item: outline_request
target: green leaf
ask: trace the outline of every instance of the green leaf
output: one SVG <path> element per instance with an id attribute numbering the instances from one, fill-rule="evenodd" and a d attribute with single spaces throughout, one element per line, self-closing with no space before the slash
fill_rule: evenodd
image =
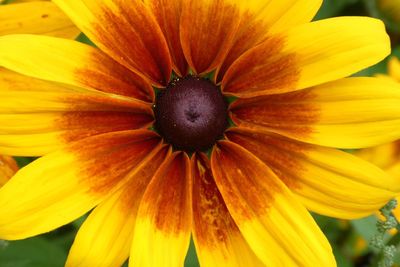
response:
<path id="1" fill-rule="evenodd" d="M 336 16 L 338 16 L 343 9 L 347 6 L 354 4 L 358 2 L 358 0 L 325 0 L 322 5 L 314 20 L 318 20 Z"/>
<path id="2" fill-rule="evenodd" d="M 38 237 L 32 238 L 24 240 L 14 241 L 7 242 L 7 246 L 0 246 L 0 259 L 1 267 L 63 267 L 66 260 L 67 255 L 65 251 L 51 242 L 40 236 Z"/>
<path id="3" fill-rule="evenodd" d="M 398 46 L 394 48 L 393 47 L 392 54 L 393 55 L 397 57 L 400 58 L 400 46 Z"/>
<path id="4" fill-rule="evenodd" d="M 374 76 L 374 75 L 379 73 L 383 74 L 387 73 L 387 59 L 384 60 L 376 64 L 353 75 L 351 76 Z"/>
<path id="5" fill-rule="evenodd" d="M 354 220 L 350 222 L 351 224 L 359 235 L 361 235 L 364 239 L 368 241 L 377 234 L 377 230 L 376 226 L 377 220 L 376 216 L 373 215 L 362 219 Z"/>
<path id="6" fill-rule="evenodd" d="M 76 39 L 76 41 L 87 44 L 91 46 L 96 47 L 96 46 L 85 34 L 81 33 Z"/>
<path id="7" fill-rule="evenodd" d="M 335 247 L 333 247 L 333 251 L 337 264 L 338 267 L 352 267 L 354 266 L 349 258 L 339 249 Z"/>
<path id="8" fill-rule="evenodd" d="M 196 253 L 194 244 L 193 239 L 191 239 L 190 246 L 188 252 L 186 256 L 185 263 L 185 267 L 198 267 L 200 266 L 198 261 Z"/>
<path id="9" fill-rule="evenodd" d="M 19 167 L 21 168 L 27 165 L 36 159 L 37 158 L 31 157 L 14 157 L 14 158 L 16 161 Z"/>

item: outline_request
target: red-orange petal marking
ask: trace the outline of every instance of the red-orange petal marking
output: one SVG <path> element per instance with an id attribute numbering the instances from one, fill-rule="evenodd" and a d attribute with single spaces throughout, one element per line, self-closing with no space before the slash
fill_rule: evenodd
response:
<path id="1" fill-rule="evenodd" d="M 207 0 L 203 1 L 183 1 L 183 8 L 180 28 L 181 30 L 180 35 L 183 51 L 190 66 L 196 74 L 201 74 L 211 71 L 220 65 L 228 52 L 233 42 L 240 20 L 240 9 L 239 4 L 234 4 L 234 1 L 218 0 Z"/>
<path id="2" fill-rule="evenodd" d="M 135 226 L 136 216 L 141 199 L 152 177 L 164 160 L 170 155 L 171 151 L 168 146 L 163 146 L 158 149 L 154 149 L 148 157 L 135 168 L 136 169 L 125 178 L 129 181 L 120 190 L 114 193 L 97 207 L 92 212 L 80 228 L 69 254 L 66 266 L 121 266 L 128 257 L 133 237 L 133 233 Z M 105 217 L 111 218 L 104 222 Z M 112 247 L 108 246 L 112 243 Z"/>
<path id="3" fill-rule="evenodd" d="M 71 112 L 66 112 L 61 114 L 59 119 L 55 123 L 57 128 L 65 131 L 63 138 L 68 142 L 86 137 L 103 133 L 127 130 L 132 130 L 145 127 L 150 126 L 154 119 L 150 106 L 140 101 L 119 99 L 99 95 L 99 96 L 87 94 L 88 95 L 76 96 L 67 100 L 71 106 Z"/>
<path id="4" fill-rule="evenodd" d="M 75 143 L 68 147 L 68 151 L 73 154 L 82 161 L 88 161 L 91 163 L 81 167 L 82 176 L 87 178 L 83 181 L 88 183 L 92 191 L 99 194 L 105 194 L 127 176 L 129 172 L 144 159 L 161 143 L 160 137 L 152 131 L 144 130 L 136 130 L 134 131 L 124 131 L 105 134 L 87 138 Z M 96 176 L 96 182 L 92 179 Z"/>
<path id="5" fill-rule="evenodd" d="M 123 190 L 124 191 L 122 201 L 125 205 L 125 212 L 129 213 L 136 212 L 139 207 L 139 204 L 144 193 L 155 174 L 167 159 L 169 159 L 172 152 L 172 148 L 164 144 L 159 151 L 158 149 L 155 154 L 149 156 L 147 160 L 143 164 L 143 166 L 140 166 L 136 172 L 128 177 L 129 181 L 124 187 Z M 139 202 L 135 202 L 136 199 Z"/>
<path id="6" fill-rule="evenodd" d="M 2 219 L 0 221 L 2 237 L 8 239 L 20 239 L 50 231 L 78 218 L 101 202 L 109 193 L 114 192 L 126 184 L 127 176 L 151 154 L 154 149 L 159 150 L 162 145 L 161 138 L 153 132 L 145 130 L 117 132 L 90 137 L 66 146 L 53 153 L 48 154 L 40 158 L 19 171 L 5 186 L 0 189 L 1 203 L 6 203 L 1 210 L 0 214 Z M 13 194 L 19 190 L 30 192 L 17 198 Z M 32 227 L 26 227 L 30 222 Z"/>
<path id="7" fill-rule="evenodd" d="M 99 49 L 76 41 L 40 35 L 18 34 L 20 35 L 11 35 L 1 36 L 0 41 L 0 60 L 2 66 L 25 75 L 36 78 L 60 83 L 88 89 L 95 89 L 100 91 L 133 97 L 143 101 L 152 102 L 154 98 L 154 93 L 150 83 L 137 75 L 108 56 Z M 11 53 L 11 47 L 15 50 L 20 50 L 20 53 Z"/>
<path id="8" fill-rule="evenodd" d="M 62 87 L 58 89 L 57 84 L 48 82 L 35 83 L 33 89 L 29 87 L 28 81 L 24 81 L 20 84 L 5 83 L 6 88 L 4 92 L 0 92 L 0 97 L 3 101 L 0 104 L 0 150 L 2 154 L 25 156 L 39 156 L 47 154 L 58 149 L 67 143 L 95 135 L 104 133 L 149 127 L 153 120 L 151 104 L 132 98 L 120 97 L 99 92 L 70 90 Z M 48 90 L 44 91 L 39 91 L 41 84 Z M 6 86 L 10 86 L 9 91 Z M 9 114 L 11 109 L 13 113 Z"/>
<path id="9" fill-rule="evenodd" d="M 71 112 L 63 113 L 56 122 L 56 127 L 66 132 L 62 136 L 66 142 L 69 142 L 85 138 L 91 136 L 104 133 L 143 128 L 150 126 L 153 120 L 153 116 L 146 114 L 123 112 L 109 112 L 93 111 L 91 112 Z"/>
<path id="10" fill-rule="evenodd" d="M 145 0 L 144 2 L 149 6 L 156 18 L 158 22 L 168 44 L 174 69 L 177 74 L 183 77 L 188 73 L 188 64 L 183 53 L 180 40 L 180 21 L 182 10 L 182 0 Z"/>
<path id="11" fill-rule="evenodd" d="M 246 99 L 239 99 L 230 106 L 230 114 L 232 119 L 237 125 L 262 131 L 271 131 L 279 133 L 279 130 L 290 133 L 293 133 L 297 136 L 307 136 L 311 134 L 313 130 L 312 125 L 318 121 L 320 112 L 319 109 L 306 100 L 314 98 L 311 90 L 301 90 L 301 91 L 277 95 L 273 95 Z"/>
<path id="12" fill-rule="evenodd" d="M 191 207 L 192 199 L 192 185 L 190 171 L 190 162 L 186 153 L 180 152 L 175 152 L 166 160 L 155 174 L 146 191 L 141 201 L 137 217 L 133 242 L 130 259 L 131 266 L 183 266 L 187 250 L 189 246 L 192 217 L 192 211 Z"/>
<path id="13" fill-rule="evenodd" d="M 135 72 L 147 78 L 156 86 L 166 86 L 170 78 L 172 67 L 168 46 L 155 17 L 142 1 L 125 1 L 119 0 L 115 1 L 69 0 L 55 0 L 55 2 L 74 22 L 97 46 L 121 64 Z"/>
<path id="14" fill-rule="evenodd" d="M 276 32 L 281 32 L 294 26 L 302 24 L 310 21 L 318 10 L 323 0 L 295 0 L 273 1 L 267 1 L 251 0 L 249 1 L 245 1 L 249 6 L 242 19 L 233 45 L 220 68 L 217 71 L 215 78 L 217 83 L 221 82 L 226 72 L 235 60 L 236 60 L 244 53 L 257 45 Z"/>
<path id="15" fill-rule="evenodd" d="M 16 162 L 12 157 L 6 156 L 1 156 L 0 154 L 0 187 L 6 183 L 18 170 L 19 168 Z"/>
<path id="16" fill-rule="evenodd" d="M 214 148 L 212 155 L 211 162 L 212 171 L 216 182 L 225 201 L 230 211 L 234 211 L 235 221 L 243 221 L 252 219 L 255 215 L 260 216 L 265 215 L 269 206 L 273 204 L 274 200 L 274 193 L 281 193 L 281 185 L 279 185 L 272 179 L 271 181 L 266 177 L 275 175 L 264 165 L 248 152 L 231 142 L 225 141 L 220 141 Z"/>
<path id="17" fill-rule="evenodd" d="M 244 239 L 232 218 L 215 183 L 208 158 L 203 154 L 195 154 L 192 158 L 191 162 L 192 166 L 193 188 L 193 236 L 200 264 L 206 266 L 217 262 L 222 266 L 262 266 L 258 259 L 254 254 Z"/>
<path id="18" fill-rule="evenodd" d="M 300 145 L 296 142 L 273 134 L 268 135 L 259 133 L 247 129 L 233 128 L 225 133 L 226 137 L 231 141 L 245 148 L 260 159 L 271 168 L 274 172 L 288 187 L 292 189 L 300 186 L 296 177 L 296 173 L 301 172 L 303 167 L 302 166 L 295 156 L 291 155 L 291 153 L 299 154 L 303 154 L 307 146 L 305 145 Z"/>
<path id="19" fill-rule="evenodd" d="M 146 206 L 148 210 L 148 215 L 152 214 L 155 215 L 153 218 L 156 228 L 167 233 L 179 232 L 186 229 L 191 220 L 188 216 L 191 215 L 190 203 L 186 203 L 191 197 L 190 189 L 192 185 L 189 173 L 190 169 L 189 164 L 189 159 L 185 153 L 174 153 L 164 165 L 159 169 L 149 186 L 143 198 L 143 208 Z"/>
<path id="20" fill-rule="evenodd" d="M 93 51 L 93 56 L 91 56 L 92 60 L 90 64 L 87 68 L 81 68 L 76 70 L 75 76 L 80 79 L 81 83 L 90 87 L 98 90 L 136 98 L 145 101 L 150 102 L 154 102 L 154 91 L 150 83 L 140 76 L 129 70 L 120 64 L 104 54 Z"/>
<path id="21" fill-rule="evenodd" d="M 251 13 L 246 13 L 241 21 L 239 29 L 232 47 L 223 62 L 217 70 L 215 77 L 217 83 L 221 82 L 226 72 L 231 65 L 236 60 L 245 52 L 251 48 L 255 46 L 267 37 L 269 25 L 265 25 L 263 21 L 256 18 L 257 14 Z"/>
<path id="22" fill-rule="evenodd" d="M 281 52 L 285 43 L 284 37 L 280 37 L 276 35 L 268 39 L 257 46 L 249 50 L 231 65 L 223 78 L 221 88 L 224 93 L 230 95 L 248 98 L 262 95 L 282 93 L 295 90 L 296 84 L 299 78 L 299 70 L 296 64 L 297 59 L 295 54 Z"/>
<path id="23" fill-rule="evenodd" d="M 243 148 L 229 141 L 220 141 L 214 148 L 211 158 L 211 167 L 216 183 L 230 213 L 244 237 L 260 260 L 268 266 L 294 266 L 303 264 L 307 266 L 336 266 L 332 251 L 328 242 L 307 210 L 299 203 L 297 199 L 277 176 L 259 159 Z"/>
<path id="24" fill-rule="evenodd" d="M 347 219 L 351 219 L 363 217 L 378 209 L 394 195 L 399 182 L 390 177 L 378 168 L 361 160 L 350 154 L 335 149 L 303 143 L 271 133 L 263 133 L 243 128 L 232 128 L 226 133 L 226 137 L 231 141 L 245 148 L 271 168 L 278 177 L 299 197 L 299 201 L 311 211 L 328 216 Z"/>

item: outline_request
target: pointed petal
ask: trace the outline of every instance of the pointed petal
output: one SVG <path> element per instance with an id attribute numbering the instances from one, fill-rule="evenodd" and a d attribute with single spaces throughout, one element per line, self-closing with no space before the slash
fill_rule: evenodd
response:
<path id="1" fill-rule="evenodd" d="M 180 40 L 180 21 L 182 10 L 182 4 L 183 0 L 144 0 L 145 4 L 149 7 L 152 12 L 157 20 L 160 27 L 163 32 L 168 45 L 171 56 L 172 61 L 174 70 L 179 76 L 184 77 L 188 72 L 188 65 L 184 56 Z"/>
<path id="2" fill-rule="evenodd" d="M 298 142 L 272 134 L 266 134 L 244 129 L 237 128 L 226 133 L 227 138 L 243 147 L 256 156 L 272 169 L 275 173 L 300 199 L 309 210 L 328 216 L 347 219 L 353 219 L 367 216 L 375 212 L 400 192 L 400 183 L 375 166 L 350 154 L 334 149 L 311 145 Z"/>
<path id="3" fill-rule="evenodd" d="M 125 178 L 129 181 L 118 192 L 114 193 L 97 207 L 94 210 L 85 221 L 78 232 L 70 251 L 66 265 L 67 267 L 88 266 L 104 267 L 113 266 L 121 266 L 129 256 L 130 249 L 132 241 L 138 207 L 147 186 L 154 174 L 165 159 L 170 153 L 168 147 L 164 147 L 160 150 L 155 150 Z"/>
<path id="4" fill-rule="evenodd" d="M 189 65 L 195 73 L 200 74 L 209 72 L 218 67 L 222 62 L 229 50 L 232 44 L 242 16 L 243 16 L 245 4 L 241 1 L 229 0 L 202 0 L 200 1 L 183 1 L 183 9 L 180 24 L 180 37 L 184 54 Z"/>
<path id="5" fill-rule="evenodd" d="M 0 35 L 14 34 L 23 33 L 47 35 L 57 37 L 72 39 L 76 38 L 79 35 L 80 31 L 72 22 L 54 3 L 45 1 L 30 1 L 30 2 L 8 5 L 0 6 Z"/>
<path id="6" fill-rule="evenodd" d="M 41 156 L 54 151 L 58 149 L 65 144 L 88 137 L 104 133 L 142 128 L 151 125 L 152 119 L 150 115 L 125 112 L 82 111 L 75 111 L 73 112 L 49 112 L 25 114 L 0 114 L 0 151 L 4 154 L 19 156 Z"/>
<path id="7" fill-rule="evenodd" d="M 274 35 L 256 47 L 243 54 L 228 70 L 222 82 L 222 90 L 227 94 L 239 97 L 250 97 L 288 92 L 302 89 L 338 79 L 343 78 L 374 64 L 385 58 L 390 52 L 390 42 L 382 22 L 376 19 L 360 17 L 340 17 L 304 24 L 294 28 L 289 31 Z"/>
<path id="8" fill-rule="evenodd" d="M 265 40 L 274 33 L 289 29 L 294 26 L 309 22 L 315 15 L 322 3 L 322 0 L 290 0 L 272 1 L 246 0 L 248 10 L 247 10 L 243 19 L 242 19 L 232 47 L 226 57 L 221 67 L 217 70 L 216 79 L 218 83 L 222 81 L 224 75 L 233 62 L 237 59 L 244 53 Z"/>
<path id="9" fill-rule="evenodd" d="M 190 240 L 192 210 L 191 203 L 191 196 L 192 184 L 190 176 L 190 162 L 187 155 L 181 152 L 172 154 L 160 168 L 155 175 L 147 188 L 139 207 L 134 234 L 133 243 L 130 256 L 130 266 L 144 266 L 153 267 L 163 266 L 168 267 L 183 266 Z"/>
<path id="10" fill-rule="evenodd" d="M 156 86 L 166 86 L 169 80 L 171 73 L 171 61 L 166 41 L 155 17 L 142 1 L 127 1 L 119 0 L 115 1 L 109 0 L 100 1 L 96 0 L 53 0 L 97 46 L 115 60 L 129 69 L 147 78 Z"/>
<path id="11" fill-rule="evenodd" d="M 357 78 L 349 78 L 340 80 L 297 92 L 271 96 L 259 97 L 248 99 L 240 99 L 231 106 L 232 120 L 238 125 L 263 131 L 273 132 L 301 141 L 319 145 L 341 148 L 358 148 L 372 146 L 392 141 L 400 137 L 400 84 L 391 81 L 386 79 L 359 77 Z"/>
<path id="12" fill-rule="evenodd" d="M 74 41 L 44 36 L 32 35 L 10 35 L 0 37 L 0 66 L 2 66 L 25 75 L 45 80 L 67 84 L 88 89 L 93 89 L 133 97 L 145 101 L 152 102 L 154 97 L 154 93 L 150 84 L 119 64 L 97 49 L 88 45 Z"/>
<path id="13" fill-rule="evenodd" d="M 2 187 L 18 170 L 19 169 L 17 164 L 15 160 L 11 157 L 8 156 L 4 156 L 0 155 L 0 187 Z"/>
<path id="14" fill-rule="evenodd" d="M 220 193 L 219 192 L 212 175 L 209 160 L 204 154 L 195 154 L 192 158 L 193 196 L 193 236 L 199 261 L 201 266 L 212 266 L 216 263 L 220 266 L 225 266 L 229 267 L 238 266 L 264 266 L 255 255 L 243 237 L 228 211 Z"/>
<path id="15" fill-rule="evenodd" d="M 0 238 L 8 240 L 21 239 L 47 232 L 68 223 L 84 214 L 103 200 L 110 192 L 119 188 L 124 181 L 125 176 L 129 174 L 153 149 L 160 145 L 160 138 L 151 132 L 144 130 L 140 131 L 127 131 L 91 137 L 72 144 L 56 152 L 47 155 L 35 161 L 21 170 L 4 186 L 0 190 Z"/>
<path id="16" fill-rule="evenodd" d="M 300 204 L 297 199 L 271 170 L 257 158 L 239 146 L 227 141 L 222 141 L 213 149 L 211 164 L 213 175 L 229 211 L 246 240 L 259 258 L 268 266 L 295 266 L 299 265 L 310 266 L 336 266 L 335 260 L 332 251 L 328 242 L 319 228 L 305 208 Z"/>
<path id="17" fill-rule="evenodd" d="M 0 70 L 0 119 L 0 154 L 5 154 L 25 156 L 40 156 L 56 150 L 68 142 L 103 133 L 147 127 L 153 120 L 152 111 L 150 105 L 131 98 L 119 97 L 109 94 L 93 91 L 77 90 L 54 83 L 42 81 L 1 69 Z"/>
<path id="18" fill-rule="evenodd" d="M 0 67 L 0 89 L 3 93 L 3 91 L 34 91 L 38 92 L 53 91 L 63 92 L 68 91 L 73 91 L 79 89 L 76 87 L 70 86 L 58 83 L 50 82 L 30 77 L 10 70 L 2 67 Z M 82 91 L 87 91 L 86 89 Z"/>
<path id="19" fill-rule="evenodd" d="M 263 16 L 268 16 L 269 13 L 274 17 L 270 19 L 272 21 L 271 32 L 281 32 L 285 30 L 289 29 L 295 26 L 303 24 L 309 22 L 314 18 L 321 6 L 324 0 L 284 0 L 278 1 L 270 0 L 268 6 L 271 11 L 265 10 L 262 12 Z M 273 9 L 276 12 L 272 12 Z M 257 0 L 252 1 L 258 2 Z"/>

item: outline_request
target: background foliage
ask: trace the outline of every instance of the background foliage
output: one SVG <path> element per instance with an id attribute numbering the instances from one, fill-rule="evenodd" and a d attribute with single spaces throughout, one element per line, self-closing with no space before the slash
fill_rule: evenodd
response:
<path id="1" fill-rule="evenodd" d="M 378 232 L 376 224 L 378 219 L 374 216 L 354 221 L 338 220 L 318 215 L 314 215 L 317 222 L 328 238 L 332 246 L 339 266 L 346 267 L 377 266 L 381 255 L 380 251 L 368 243 Z M 82 218 L 74 222 L 48 234 L 20 241 L 6 242 L 0 240 L 0 267 L 61 267 L 64 263 L 76 233 L 85 218 Z M 379 11 L 375 0 L 324 0 L 324 3 L 315 20 L 338 16 L 357 15 L 378 17 L 384 20 L 392 40 L 393 53 L 400 57 L 400 23 L 396 23 Z M 395 245 L 396 251 L 394 259 L 396 266 L 400 266 L 400 235 L 385 234 L 385 243 Z M 378 73 L 386 73 L 386 61 L 384 61 L 355 75 L 369 76 Z M 194 248 L 192 243 L 186 259 L 185 267 L 199 267 Z M 17 158 L 21 167 L 31 162 L 33 158 Z M 89 41 L 82 35 L 79 40 L 85 42 Z M 3 0 L 3 5 L 13 0 Z"/>

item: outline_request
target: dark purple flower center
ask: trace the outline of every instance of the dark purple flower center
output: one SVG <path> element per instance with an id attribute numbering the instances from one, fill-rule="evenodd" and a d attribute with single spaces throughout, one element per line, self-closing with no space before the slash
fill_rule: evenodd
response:
<path id="1" fill-rule="evenodd" d="M 166 90 L 161 91 L 157 96 L 154 109 L 156 121 L 155 124 L 156 128 L 166 141 L 172 145 L 177 149 L 189 152 L 206 150 L 212 147 L 215 142 L 222 137 L 224 132 L 228 125 L 228 120 L 227 103 L 219 88 L 214 84 L 208 80 L 193 76 L 187 76 L 183 78 L 178 78 L 170 82 Z"/>

